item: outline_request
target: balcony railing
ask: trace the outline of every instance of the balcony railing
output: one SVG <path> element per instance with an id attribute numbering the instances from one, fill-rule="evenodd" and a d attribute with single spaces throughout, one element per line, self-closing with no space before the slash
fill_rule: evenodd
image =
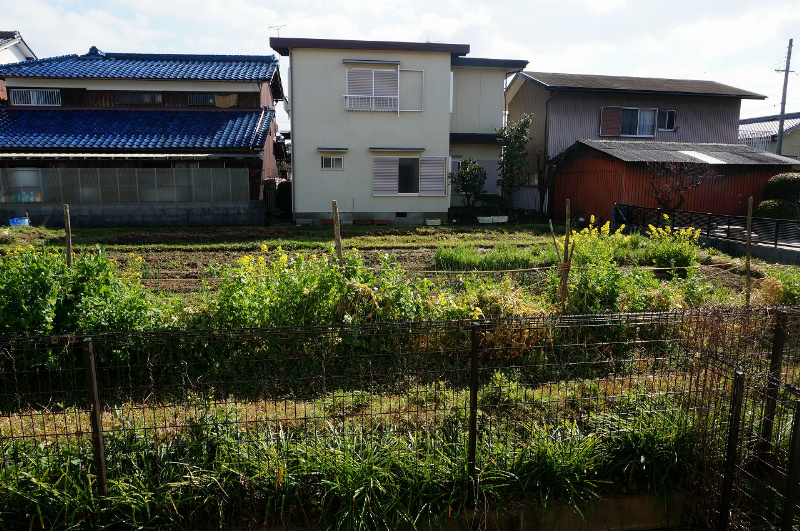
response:
<path id="1" fill-rule="evenodd" d="M 345 95 L 345 109 L 351 111 L 374 111 L 397 112 L 399 108 L 399 97 L 395 96 L 374 96 L 352 95 Z"/>
<path id="2" fill-rule="evenodd" d="M 249 171 L 245 168 L 176 168 L 150 169 L 128 168 L 0 168 L 0 203 L 83 204 L 138 204 L 167 203 L 245 203 L 250 200 Z"/>

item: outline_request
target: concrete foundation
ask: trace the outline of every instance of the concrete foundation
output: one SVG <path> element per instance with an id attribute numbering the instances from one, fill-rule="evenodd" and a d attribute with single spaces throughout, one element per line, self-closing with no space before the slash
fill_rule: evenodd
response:
<path id="1" fill-rule="evenodd" d="M 775 263 L 791 265 L 800 265 L 800 249 L 781 247 L 776 247 L 772 245 L 756 244 L 751 244 L 751 256 L 771 263 Z M 707 245 L 732 256 L 737 257 L 742 257 L 746 256 L 746 243 L 735 240 L 711 238 L 701 238 L 701 241 Z"/>
<path id="2" fill-rule="evenodd" d="M 395 225 L 424 225 L 426 219 L 440 219 L 442 224 L 446 224 L 448 220 L 447 212 L 340 212 L 340 220 L 344 222 L 354 221 L 356 225 L 360 221 L 389 220 L 390 224 Z M 312 220 L 312 224 L 317 225 L 321 225 L 323 221 L 332 219 L 332 212 L 299 212 L 295 214 L 295 220 Z"/>
<path id="3" fill-rule="evenodd" d="M 263 225 L 267 222 L 267 213 L 265 203 L 261 201 L 252 201 L 245 203 L 198 204 L 170 203 L 148 204 L 92 205 L 70 205 L 70 218 L 73 227 L 125 227 L 220 226 Z M 7 224 L 10 218 L 24 217 L 27 212 L 31 225 L 42 225 L 50 227 L 64 227 L 63 209 L 61 205 L 30 204 L 0 205 L 0 224 Z"/>

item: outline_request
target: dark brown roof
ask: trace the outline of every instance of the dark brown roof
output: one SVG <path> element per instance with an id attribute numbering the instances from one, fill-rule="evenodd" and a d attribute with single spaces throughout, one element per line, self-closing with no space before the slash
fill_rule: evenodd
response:
<path id="1" fill-rule="evenodd" d="M 487 58 L 462 57 L 453 57 L 451 61 L 451 65 L 457 67 L 476 67 L 499 68 L 503 68 L 509 70 L 521 70 L 527 66 L 528 60 L 495 59 Z"/>
<path id="2" fill-rule="evenodd" d="M 270 47 L 282 56 L 287 56 L 291 48 L 341 49 L 366 50 L 405 51 L 436 52 L 443 52 L 455 55 L 466 55 L 470 49 L 469 44 L 430 43 L 387 41 L 347 40 L 325 39 L 293 38 L 286 38 L 272 37 L 270 41 Z"/>
<path id="3" fill-rule="evenodd" d="M 623 92 L 654 93 L 732 97 L 747 99 L 767 99 L 762 95 L 712 81 L 618 76 L 531 72 L 525 71 L 521 75 L 525 78 L 551 89 Z"/>
<path id="4" fill-rule="evenodd" d="M 636 141 L 588 140 L 579 140 L 571 149 L 587 146 L 625 162 L 673 162 L 748 165 L 793 165 L 798 161 L 739 144 L 692 143 Z"/>

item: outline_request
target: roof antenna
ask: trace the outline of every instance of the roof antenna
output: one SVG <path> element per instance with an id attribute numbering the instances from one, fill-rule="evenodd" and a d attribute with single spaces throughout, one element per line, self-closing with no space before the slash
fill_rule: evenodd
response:
<path id="1" fill-rule="evenodd" d="M 269 24 L 268 29 L 277 31 L 277 36 L 279 39 L 280 35 L 280 29 L 283 27 L 287 26 L 289 24 L 284 24 L 280 25 L 270 25 Z"/>

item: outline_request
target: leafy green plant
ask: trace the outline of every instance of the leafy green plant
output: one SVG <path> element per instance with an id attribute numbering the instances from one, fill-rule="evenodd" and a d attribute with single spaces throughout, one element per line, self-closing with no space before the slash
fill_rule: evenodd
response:
<path id="1" fill-rule="evenodd" d="M 502 151 L 498 165 L 499 177 L 497 181 L 498 187 L 503 191 L 503 195 L 508 199 L 509 205 L 513 207 L 512 199 L 513 193 L 524 185 L 527 181 L 527 174 L 525 170 L 528 163 L 527 145 L 530 140 L 530 126 L 533 118 L 533 114 L 525 114 L 516 122 L 510 122 L 497 130 L 498 141 L 502 147 Z"/>
<path id="2" fill-rule="evenodd" d="M 15 335 L 136 330 L 151 328 L 156 325 L 158 313 L 138 281 L 138 272 L 134 269 L 123 270 L 98 247 L 93 253 L 83 253 L 75 258 L 72 268 L 68 268 L 64 256 L 53 250 L 19 246 L 0 260 L 0 334 Z"/>
<path id="3" fill-rule="evenodd" d="M 776 200 L 793 202 L 800 201 L 800 173 L 792 172 L 788 172 L 775 175 L 768 180 L 764 188 L 763 200 Z M 768 218 L 774 216 L 764 216 Z"/>
<path id="4" fill-rule="evenodd" d="M 760 203 L 754 212 L 754 217 L 795 220 L 800 219 L 800 213 L 794 202 L 784 199 L 768 199 Z"/>
<path id="5" fill-rule="evenodd" d="M 698 242 L 700 233 L 700 229 L 686 228 L 673 230 L 669 223 L 669 217 L 665 214 L 665 226 L 658 228 L 652 225 L 648 226 L 647 235 L 650 240 L 646 253 L 647 260 L 659 268 L 678 267 L 687 267 L 696 263 L 697 253 L 699 247 Z"/>
<path id="6" fill-rule="evenodd" d="M 449 177 L 452 185 L 452 192 L 458 194 L 462 194 L 462 202 L 468 217 L 472 217 L 474 208 L 476 204 L 485 193 L 485 184 L 487 176 L 486 170 L 476 163 L 471 157 L 467 157 L 462 161 L 458 171 L 449 173 Z"/>

